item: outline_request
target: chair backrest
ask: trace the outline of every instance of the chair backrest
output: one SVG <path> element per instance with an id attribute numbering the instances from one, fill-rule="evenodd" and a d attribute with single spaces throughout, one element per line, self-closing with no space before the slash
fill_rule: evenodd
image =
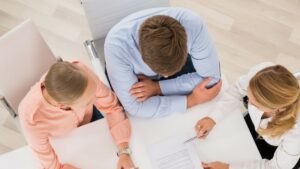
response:
<path id="1" fill-rule="evenodd" d="M 300 80 L 300 72 L 296 72 L 295 74 L 294 72 L 294 76 L 299 80 Z"/>
<path id="2" fill-rule="evenodd" d="M 169 6 L 169 0 L 81 0 L 81 3 L 85 12 L 86 16 L 92 35 L 93 40 L 87 40 L 84 44 L 90 58 L 94 70 L 102 81 L 108 86 L 108 80 L 105 74 L 105 67 L 104 52 L 103 47 L 105 38 L 109 30 L 122 19 L 128 15 L 135 12 L 148 8 Z"/>
<path id="3" fill-rule="evenodd" d="M 13 111 L 17 112 L 19 103 L 29 90 L 32 85 L 34 85 L 49 68 L 53 63 L 57 62 L 56 58 L 50 50 L 37 29 L 31 20 L 27 20 L 11 30 L 7 33 L 0 37 L 0 90 L 6 101 L 13 110 Z"/>
<path id="4" fill-rule="evenodd" d="M 82 3 L 92 35 L 94 40 L 104 38 L 110 29 L 123 18 L 132 13 L 145 9 L 149 8 L 158 7 L 169 6 L 169 0 L 82 0 Z"/>

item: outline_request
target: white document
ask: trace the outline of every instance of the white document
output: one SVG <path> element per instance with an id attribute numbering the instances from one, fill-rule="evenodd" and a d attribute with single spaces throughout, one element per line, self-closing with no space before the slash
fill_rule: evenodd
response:
<path id="1" fill-rule="evenodd" d="M 188 143 L 184 143 L 184 140 L 185 141 L 193 136 L 194 135 L 185 134 L 184 135 L 180 135 L 175 137 L 172 137 L 152 145 L 149 148 L 149 152 L 150 158 L 153 168 L 154 169 L 203 169 L 201 163 L 195 150 L 194 144 L 193 141 Z"/>

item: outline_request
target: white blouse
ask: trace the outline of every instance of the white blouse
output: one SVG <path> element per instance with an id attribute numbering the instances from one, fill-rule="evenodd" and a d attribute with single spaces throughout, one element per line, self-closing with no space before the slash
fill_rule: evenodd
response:
<path id="1" fill-rule="evenodd" d="M 267 143 L 274 146 L 278 146 L 275 152 L 273 159 L 269 160 L 265 159 L 260 160 L 243 162 L 239 163 L 234 163 L 230 164 L 230 169 L 291 169 L 295 166 L 298 161 L 300 157 L 300 119 L 298 115 L 298 120 L 294 127 L 281 136 L 280 138 L 276 139 L 267 136 L 263 136 L 263 137 Z M 247 90 L 250 80 L 256 73 L 264 68 L 274 65 L 273 63 L 268 62 L 264 62 L 252 68 L 247 74 L 240 77 L 236 82 L 236 83 L 229 87 L 227 91 L 225 91 L 224 97 L 222 97 L 212 113 L 208 116 L 211 118 L 217 123 L 234 111 L 227 108 L 235 106 L 226 106 L 230 104 L 235 104 L 238 106 L 240 103 L 235 100 L 239 100 L 242 101 L 243 97 L 247 95 Z M 266 119 L 261 119 L 259 126 L 265 128 L 271 119 L 270 118 Z"/>

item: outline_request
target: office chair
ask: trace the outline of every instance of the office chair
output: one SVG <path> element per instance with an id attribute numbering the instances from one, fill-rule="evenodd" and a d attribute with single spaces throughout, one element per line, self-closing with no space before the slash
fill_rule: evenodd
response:
<path id="1" fill-rule="evenodd" d="M 61 58 L 55 57 L 43 39 L 38 30 L 30 19 L 25 21 L 8 32 L 0 37 L 0 56 L 1 60 L 0 65 L 0 102 L 5 108 L 13 117 L 17 117 L 18 106 L 20 102 L 24 97 L 30 89 L 31 85 L 32 87 L 50 67 L 53 64 L 58 61 L 61 61 Z"/>
<path id="2" fill-rule="evenodd" d="M 94 69 L 101 80 L 108 86 L 108 81 L 105 75 L 104 45 L 105 38 L 110 29 L 117 23 L 122 19 L 128 15 L 141 10 L 149 8 L 158 7 L 162 7 L 169 6 L 169 0 L 81 0 L 81 3 L 85 12 L 86 16 L 91 32 L 93 40 L 85 40 L 84 44 Z"/>

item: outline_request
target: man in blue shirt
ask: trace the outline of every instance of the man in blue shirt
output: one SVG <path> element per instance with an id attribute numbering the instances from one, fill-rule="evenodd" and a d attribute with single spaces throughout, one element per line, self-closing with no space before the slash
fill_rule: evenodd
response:
<path id="1" fill-rule="evenodd" d="M 140 117 L 149 118 L 166 116 L 172 113 L 183 113 L 188 108 L 208 101 L 215 97 L 219 92 L 221 87 L 219 62 L 217 54 L 212 41 L 202 20 L 198 15 L 188 10 L 181 8 L 170 8 L 154 8 L 141 11 L 130 15 L 113 27 L 108 34 L 104 46 L 107 73 L 112 87 L 125 109 L 130 115 Z"/>

